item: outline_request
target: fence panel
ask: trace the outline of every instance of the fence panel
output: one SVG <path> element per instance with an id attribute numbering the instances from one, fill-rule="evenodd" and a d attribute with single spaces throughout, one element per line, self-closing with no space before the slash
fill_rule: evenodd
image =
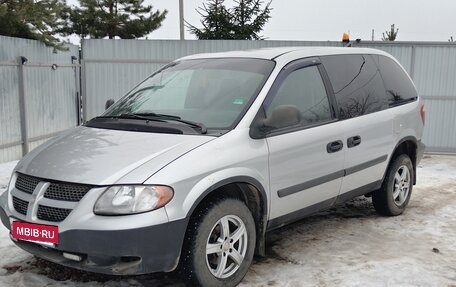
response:
<path id="1" fill-rule="evenodd" d="M 447 98 L 438 98 L 434 99 L 425 99 L 426 117 L 426 125 L 423 136 L 425 144 L 427 145 L 427 151 L 435 152 L 456 153 L 456 100 Z"/>
<path id="2" fill-rule="evenodd" d="M 42 136 L 52 135 L 75 125 L 78 121 L 76 97 L 77 89 L 75 81 L 75 72 L 73 67 L 69 66 L 58 66 L 56 70 L 52 70 L 51 65 L 41 65 L 39 66 L 24 66 L 24 72 L 25 92 L 27 96 L 26 103 L 27 114 L 30 120 L 27 123 L 27 128 L 29 132 L 29 141 L 31 142 Z"/>
<path id="3" fill-rule="evenodd" d="M 456 152 L 456 45 L 442 45 L 444 46 L 422 47 L 416 47 L 415 82 L 420 93 L 425 101 L 426 107 L 426 127 L 424 131 L 424 137 L 428 146 L 428 151 L 447 152 Z"/>

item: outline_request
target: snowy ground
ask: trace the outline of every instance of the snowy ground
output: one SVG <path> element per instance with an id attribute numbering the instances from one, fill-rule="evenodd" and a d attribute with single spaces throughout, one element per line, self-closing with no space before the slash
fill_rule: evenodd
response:
<path id="1" fill-rule="evenodd" d="M 407 210 L 401 217 L 381 217 L 376 214 L 369 199 L 358 198 L 325 212 L 320 213 L 289 226 L 279 229 L 268 235 L 268 256 L 264 258 L 257 258 L 243 282 L 240 286 L 446 286 L 456 287 L 456 157 L 431 155 L 424 158 L 418 169 L 418 182 Z M 0 286 L 142 286 L 180 286 L 184 284 L 173 274 L 160 274 L 131 277 L 112 277 L 77 271 L 63 267 L 37 259 L 16 247 L 9 241 L 7 230 L 1 225 L 0 230 Z M 0 164 L 0 195 L 6 187 L 9 174 L 15 163 Z"/>

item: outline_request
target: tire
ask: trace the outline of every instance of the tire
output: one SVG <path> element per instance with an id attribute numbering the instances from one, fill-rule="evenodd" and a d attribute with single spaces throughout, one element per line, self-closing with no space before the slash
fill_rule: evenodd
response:
<path id="1" fill-rule="evenodd" d="M 251 212 L 243 202 L 229 198 L 214 202 L 205 204 L 194 213 L 189 223 L 180 262 L 180 272 L 185 282 L 189 286 L 212 286 L 210 287 L 222 286 L 226 287 L 238 285 L 246 274 L 251 264 L 253 258 L 256 239 L 256 233 L 255 224 Z M 212 252 L 207 256 L 206 251 Z M 231 239 L 232 235 L 236 238 Z"/>
<path id="2" fill-rule="evenodd" d="M 413 164 L 408 155 L 402 154 L 393 160 L 388 169 L 384 180 L 380 189 L 373 192 L 372 196 L 372 200 L 374 207 L 378 213 L 388 216 L 396 216 L 402 214 L 409 202 L 412 192 L 414 179 Z"/>

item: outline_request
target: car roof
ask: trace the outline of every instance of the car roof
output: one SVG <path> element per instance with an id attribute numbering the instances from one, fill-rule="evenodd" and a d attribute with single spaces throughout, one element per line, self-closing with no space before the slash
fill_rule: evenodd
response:
<path id="1" fill-rule="evenodd" d="M 266 48 L 246 50 L 211 53 L 205 53 L 192 55 L 181 58 L 179 60 L 214 58 L 254 58 L 271 60 L 285 54 L 291 53 L 298 58 L 329 55 L 346 54 L 377 54 L 391 57 L 390 55 L 380 50 L 367 48 L 339 47 L 321 47 L 314 46 L 310 47 L 284 47 Z"/>

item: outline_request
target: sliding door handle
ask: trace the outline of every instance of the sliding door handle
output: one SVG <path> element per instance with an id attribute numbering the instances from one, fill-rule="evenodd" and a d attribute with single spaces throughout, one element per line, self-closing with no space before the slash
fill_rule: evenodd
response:
<path id="1" fill-rule="evenodd" d="M 348 148 L 354 147 L 360 145 L 361 141 L 361 137 L 359 136 L 354 136 L 347 139 L 347 144 Z"/>

